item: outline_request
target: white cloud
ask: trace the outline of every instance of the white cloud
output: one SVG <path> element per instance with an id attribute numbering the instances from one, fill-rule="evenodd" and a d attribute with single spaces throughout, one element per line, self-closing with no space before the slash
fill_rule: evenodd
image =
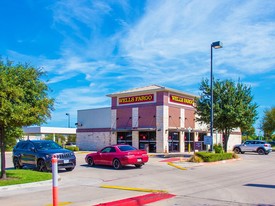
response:
<path id="1" fill-rule="evenodd" d="M 101 107 L 106 104 L 106 103 L 109 98 L 105 97 L 105 95 L 97 96 L 99 95 L 93 95 L 97 92 L 89 88 L 82 88 L 77 87 L 77 88 L 70 89 L 66 89 L 62 90 L 56 98 L 57 106 L 60 109 L 64 109 L 71 105 L 75 105 L 75 109 L 84 109 L 96 107 Z"/>
<path id="2" fill-rule="evenodd" d="M 131 29 L 127 38 L 122 43 L 125 53 L 128 57 L 133 59 L 135 63 L 145 65 L 148 61 L 154 68 L 154 65 L 159 65 L 159 71 L 176 66 L 183 65 L 178 70 L 184 70 L 187 74 L 191 71 L 200 70 L 210 65 L 206 62 L 209 56 L 210 45 L 212 41 L 220 40 L 224 42 L 224 47 L 222 50 L 215 52 L 216 61 L 218 65 L 224 64 L 225 72 L 219 71 L 220 75 L 228 76 L 229 71 L 231 76 L 260 73 L 272 70 L 275 62 L 272 51 L 274 47 L 275 26 L 273 22 L 268 22 L 269 19 L 261 17 L 270 15 L 275 9 L 269 6 L 274 4 L 270 1 L 264 3 L 260 1 L 246 1 L 235 3 L 231 1 L 166 1 L 158 2 L 152 1 L 147 8 L 147 12 L 137 25 Z M 197 74 L 191 73 L 199 78 L 202 74 L 199 71 Z M 191 65 L 189 59 L 195 59 L 195 64 Z M 230 69 L 230 71 L 226 69 L 226 64 Z M 262 9 L 269 7 L 268 11 Z M 184 77 L 179 74 L 179 78 Z M 158 76 L 161 72 L 155 74 Z"/>
<path id="3" fill-rule="evenodd" d="M 149 0 L 143 10 L 139 10 L 139 19 L 129 20 L 137 4 L 130 1 L 71 0 L 66 2 L 58 0 L 52 8 L 54 22 L 52 27 L 64 36 L 64 41 L 60 43 L 59 56 L 55 59 L 48 59 L 44 56 L 33 57 L 10 51 L 18 59 L 25 59 L 37 65 L 42 65 L 51 75 L 50 83 L 53 87 L 58 83 L 75 78 L 79 75 L 84 76 L 87 87 L 82 86 L 72 89 L 63 89 L 57 95 L 58 104 L 57 108 L 64 111 L 68 108 L 80 109 L 108 105 L 108 99 L 104 95 L 129 88 L 144 86 L 150 84 L 158 84 L 193 93 L 197 92 L 198 86 L 202 78 L 209 78 L 210 62 L 210 48 L 211 42 L 221 40 L 225 46 L 221 49 L 213 51 L 213 66 L 215 78 L 223 79 L 227 78 L 235 80 L 239 78 L 255 87 L 261 87 L 265 82 L 251 79 L 256 79 L 254 75 L 269 73 L 274 71 L 275 25 L 274 21 L 275 5 L 272 0 L 245 0 L 241 1 L 223 0 L 209 0 L 205 1 L 199 0 Z M 119 12 L 115 10 L 119 7 Z"/>
<path id="4" fill-rule="evenodd" d="M 79 22 L 83 23 L 87 26 L 92 29 L 96 29 L 97 25 L 98 27 L 102 21 L 101 15 L 107 14 L 109 13 L 111 9 L 108 4 L 107 4 L 102 1 L 98 1 L 72 0 L 64 2 L 59 0 L 56 3 L 52 9 L 54 13 L 54 22 L 63 24 L 66 26 L 73 28 L 75 30 L 79 30 Z"/>

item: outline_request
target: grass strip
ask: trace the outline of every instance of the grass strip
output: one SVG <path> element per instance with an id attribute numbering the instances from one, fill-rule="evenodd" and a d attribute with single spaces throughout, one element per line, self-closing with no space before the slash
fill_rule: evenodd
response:
<path id="1" fill-rule="evenodd" d="M 52 179 L 52 175 L 51 173 L 41 172 L 31 170 L 19 169 L 15 170 L 6 170 L 7 179 L 0 179 L 0 186 L 6 186 L 20 184 L 30 183 L 48 180 Z"/>

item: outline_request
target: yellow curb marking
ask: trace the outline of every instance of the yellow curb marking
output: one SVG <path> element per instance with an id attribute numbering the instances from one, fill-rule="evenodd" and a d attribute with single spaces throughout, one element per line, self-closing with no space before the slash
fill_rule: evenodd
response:
<path id="1" fill-rule="evenodd" d="M 75 153 L 80 154 L 88 154 L 93 152 L 91 151 L 75 151 Z"/>
<path id="2" fill-rule="evenodd" d="M 104 185 L 99 186 L 102 188 L 116 189 L 127 190 L 137 191 L 144 192 L 160 193 L 168 193 L 167 191 L 163 190 L 146 189 L 142 188 L 136 188 L 126 187 L 118 186 Z"/>
<path id="3" fill-rule="evenodd" d="M 168 162 L 167 164 L 176 168 L 183 170 L 187 170 L 187 168 L 182 167 L 172 163 L 173 162 Z"/>
<path id="4" fill-rule="evenodd" d="M 58 206 L 62 206 L 72 204 L 72 202 L 60 202 L 59 201 Z M 53 204 L 48 204 L 45 206 L 53 206 Z"/>

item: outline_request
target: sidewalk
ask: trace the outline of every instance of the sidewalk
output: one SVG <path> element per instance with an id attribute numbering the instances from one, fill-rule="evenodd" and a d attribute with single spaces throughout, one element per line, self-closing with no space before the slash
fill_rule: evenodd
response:
<path id="1" fill-rule="evenodd" d="M 211 165 L 222 164 L 236 161 L 241 160 L 240 158 L 236 159 L 231 159 L 213 162 L 203 162 L 199 163 L 193 162 L 188 162 L 188 161 L 194 154 L 193 152 L 189 153 L 187 152 L 183 152 L 185 153 L 149 153 L 149 156 L 152 158 L 160 158 L 160 162 L 166 163 L 171 166 L 175 167 L 182 170 L 187 170 L 188 168 L 192 168 L 202 166 Z"/>
<path id="2" fill-rule="evenodd" d="M 149 153 L 147 154 L 151 157 L 155 157 L 153 156 L 157 157 L 168 158 L 174 157 L 178 157 L 191 158 L 189 157 L 193 156 L 194 153 L 192 152 L 193 153 L 189 152 L 191 153 L 185 152 L 177 152 L 175 153 Z"/>
<path id="3" fill-rule="evenodd" d="M 49 185 L 49 187 L 52 183 L 52 180 L 45 180 L 47 181 L 42 181 L 30 183 L 20 184 L 12 185 L 4 186 L 0 186 L 0 191 L 19 190 L 17 189 L 30 188 L 44 186 Z"/>

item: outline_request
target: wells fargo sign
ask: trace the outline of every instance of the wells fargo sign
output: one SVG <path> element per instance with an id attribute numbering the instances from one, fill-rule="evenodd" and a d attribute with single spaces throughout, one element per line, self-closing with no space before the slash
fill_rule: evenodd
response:
<path id="1" fill-rule="evenodd" d="M 118 103 L 121 104 L 129 104 L 136 103 L 149 102 L 153 102 L 154 100 L 154 94 L 146 94 L 144 95 L 134 96 L 126 97 L 122 97 L 118 99 Z"/>
<path id="2" fill-rule="evenodd" d="M 194 102 L 194 99 L 192 99 L 180 96 L 174 95 L 171 94 L 170 97 L 170 102 L 172 102 L 176 103 L 189 105 L 193 106 Z"/>

